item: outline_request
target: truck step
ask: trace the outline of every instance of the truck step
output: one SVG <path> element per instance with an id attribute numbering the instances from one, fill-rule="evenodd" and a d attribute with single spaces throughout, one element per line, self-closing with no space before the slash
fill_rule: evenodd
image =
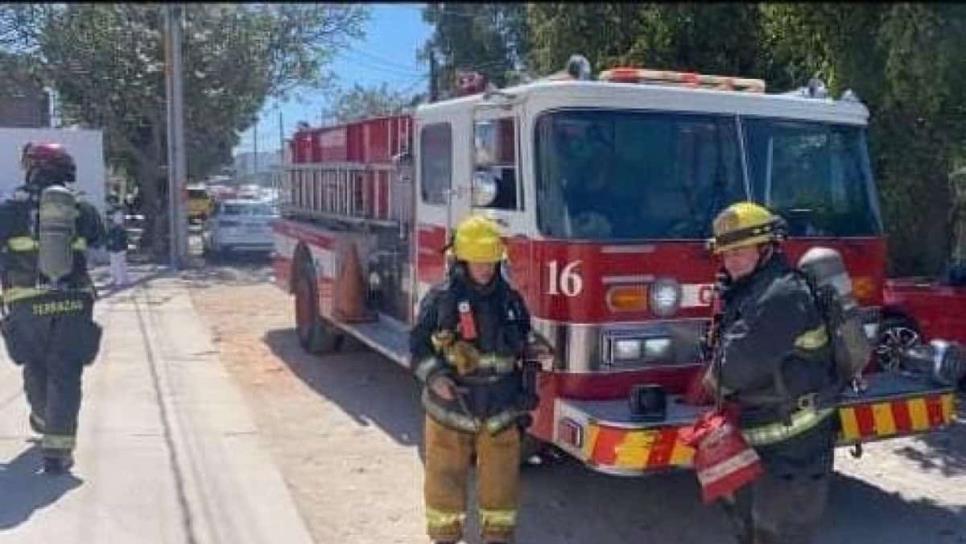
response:
<path id="1" fill-rule="evenodd" d="M 409 327 L 404 323 L 386 315 L 380 313 L 377 320 L 373 322 L 348 324 L 344 323 L 337 323 L 340 328 L 367 346 L 406 368 L 410 369 L 409 354 Z"/>

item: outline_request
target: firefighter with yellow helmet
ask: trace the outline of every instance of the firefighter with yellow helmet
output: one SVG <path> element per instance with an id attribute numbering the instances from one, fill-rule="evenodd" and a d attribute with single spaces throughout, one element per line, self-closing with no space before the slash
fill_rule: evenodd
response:
<path id="1" fill-rule="evenodd" d="M 92 205 L 79 199 L 68 185 L 75 181 L 76 166 L 73 159 L 63 146 L 53 143 L 36 143 L 25 146 L 22 152 L 22 166 L 25 172 L 25 184 L 16 190 L 13 197 L 0 203 L 0 251 L 3 317 L 0 328 L 10 357 L 14 363 L 23 367 L 24 388 L 30 408 L 29 426 L 42 436 L 43 472 L 55 474 L 71 469 L 81 401 L 81 380 L 83 367 L 94 360 L 100 346 L 101 329 L 93 320 L 94 286 L 88 273 L 85 249 L 102 243 L 105 234 L 100 215 Z"/>
<path id="2" fill-rule="evenodd" d="M 511 542 L 517 513 L 518 483 L 522 431 L 529 423 L 529 411 L 537 406 L 534 391 L 524 386 L 521 358 L 527 347 L 531 320 L 521 296 L 509 285 L 499 271 L 506 252 L 496 223 L 479 215 L 469 217 L 459 224 L 449 246 L 453 259 L 446 280 L 432 289 L 421 302 L 416 325 L 411 332 L 410 345 L 415 374 L 424 385 L 422 399 L 425 410 L 425 479 L 424 492 L 428 535 L 437 544 L 461 541 L 466 510 L 467 479 L 475 459 L 480 526 L 484 543 L 493 544 Z"/>
<path id="3" fill-rule="evenodd" d="M 746 439 L 761 459 L 765 474 L 737 492 L 723 504 L 735 524 L 738 541 L 750 544 L 806 544 L 813 539 L 827 501 L 837 423 L 832 406 L 820 401 L 819 392 L 827 391 L 836 378 L 827 328 L 804 274 L 791 267 L 781 249 L 786 227 L 783 219 L 753 202 L 739 202 L 724 209 L 713 221 L 713 237 L 709 242 L 712 252 L 722 260 L 721 291 L 723 307 L 714 347 L 715 364 L 704 379 L 708 390 L 739 411 L 738 422 Z"/>

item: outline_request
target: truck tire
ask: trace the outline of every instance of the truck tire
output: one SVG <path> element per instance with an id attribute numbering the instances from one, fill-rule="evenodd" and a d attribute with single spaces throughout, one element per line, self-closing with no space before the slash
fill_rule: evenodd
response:
<path id="1" fill-rule="evenodd" d="M 893 315 L 883 319 L 880 326 L 876 346 L 874 352 L 878 367 L 882 370 L 898 370 L 900 362 L 900 354 L 902 350 L 922 343 L 921 333 L 917 325 L 909 318 L 899 315 Z"/>
<path id="2" fill-rule="evenodd" d="M 295 300 L 296 333 L 301 347 L 309 354 L 325 354 L 335 352 L 342 342 L 341 334 L 336 333 L 331 326 L 327 326 L 319 314 L 317 290 L 314 272 L 302 261 L 298 267 L 294 284 Z"/>

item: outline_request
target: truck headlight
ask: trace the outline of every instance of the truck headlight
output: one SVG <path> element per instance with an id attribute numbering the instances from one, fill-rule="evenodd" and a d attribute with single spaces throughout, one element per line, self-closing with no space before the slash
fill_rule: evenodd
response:
<path id="1" fill-rule="evenodd" d="M 644 341 L 644 359 L 647 361 L 652 361 L 665 359 L 669 359 L 672 343 L 671 338 L 649 338 Z"/>
<path id="2" fill-rule="evenodd" d="M 670 338 L 662 337 L 654 337 L 652 338 L 618 338 L 613 340 L 611 353 L 612 361 L 616 362 L 637 361 L 649 362 L 669 359 L 672 343 Z"/>
<path id="3" fill-rule="evenodd" d="M 681 288 L 676 280 L 669 278 L 659 278 L 651 285 L 649 293 L 651 311 L 658 317 L 668 317 L 677 312 L 681 299 Z"/>
<path id="4" fill-rule="evenodd" d="M 641 339 L 632 338 L 630 339 L 616 339 L 614 342 L 612 355 L 614 361 L 628 361 L 641 359 L 643 348 Z"/>

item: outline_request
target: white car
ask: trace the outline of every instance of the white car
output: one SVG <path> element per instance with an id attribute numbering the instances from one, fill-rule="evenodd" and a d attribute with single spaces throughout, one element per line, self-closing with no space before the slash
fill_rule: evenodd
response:
<path id="1" fill-rule="evenodd" d="M 214 253 L 226 253 L 230 251 L 261 251 L 270 252 L 273 248 L 272 222 L 279 217 L 278 209 L 274 204 L 264 201 L 235 199 L 223 201 L 217 203 L 211 217 L 207 222 L 203 237 L 204 250 Z"/>

